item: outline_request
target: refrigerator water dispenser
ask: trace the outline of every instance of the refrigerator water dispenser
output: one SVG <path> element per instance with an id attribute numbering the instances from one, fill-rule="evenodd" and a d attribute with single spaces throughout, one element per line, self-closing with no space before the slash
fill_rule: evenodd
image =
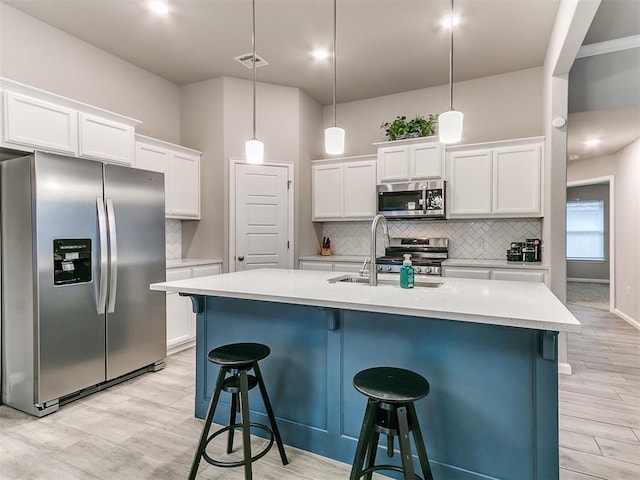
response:
<path id="1" fill-rule="evenodd" d="M 54 239 L 53 244 L 54 274 L 54 285 L 58 286 L 82 283 L 88 283 L 92 281 L 91 256 L 91 239 Z"/>

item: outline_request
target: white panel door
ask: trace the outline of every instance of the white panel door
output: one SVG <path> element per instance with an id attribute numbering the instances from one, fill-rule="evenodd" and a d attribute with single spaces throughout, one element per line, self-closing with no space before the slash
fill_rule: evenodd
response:
<path id="1" fill-rule="evenodd" d="M 290 268 L 288 252 L 288 217 L 289 213 L 288 198 L 288 170 L 286 166 L 279 166 L 236 164 L 235 179 L 235 204 L 236 208 L 235 223 L 235 271 L 258 268 Z"/>
<path id="2" fill-rule="evenodd" d="M 5 142 L 35 147 L 53 152 L 76 155 L 78 151 L 78 119 L 77 112 L 65 107 L 11 92 L 6 92 L 5 103 L 5 125 L 4 138 Z"/>
<path id="3" fill-rule="evenodd" d="M 494 193 L 493 214 L 524 215 L 541 215 L 541 145 L 523 145 L 523 146 L 507 147 L 494 150 L 493 159 L 494 181 Z"/>
<path id="4" fill-rule="evenodd" d="M 411 180 L 441 179 L 443 176 L 443 150 L 440 142 L 434 142 L 436 143 L 415 145 L 409 147 L 409 154 L 410 172 Z"/>
<path id="5" fill-rule="evenodd" d="M 170 209 L 171 218 L 189 218 L 200 219 L 200 156 L 176 152 L 171 152 L 169 185 Z"/>
<path id="6" fill-rule="evenodd" d="M 97 159 L 129 166 L 133 164 L 134 158 L 134 128 L 131 126 L 111 121 L 92 115 L 80 113 L 79 118 L 80 131 L 79 156 L 87 158 Z"/>
<path id="7" fill-rule="evenodd" d="M 409 180 L 409 151 L 407 146 L 398 146 L 396 147 L 384 147 L 378 149 L 378 183 L 391 182 L 401 182 Z"/>
<path id="8" fill-rule="evenodd" d="M 492 153 L 490 149 L 485 151 L 457 152 L 449 154 L 448 158 L 449 166 L 448 177 L 450 182 L 448 192 L 449 196 L 450 216 L 474 216 L 491 214 L 492 208 Z"/>
<path id="9" fill-rule="evenodd" d="M 376 161 L 366 161 L 364 162 L 345 163 L 343 166 L 344 182 L 344 216 L 347 218 L 357 218 L 372 219 L 376 214 Z"/>
<path id="10" fill-rule="evenodd" d="M 313 210 L 312 218 L 314 221 L 318 220 L 342 218 L 344 215 L 344 205 L 343 196 L 344 192 L 343 183 L 343 164 L 332 164 L 330 165 L 316 165 L 312 166 Z"/>

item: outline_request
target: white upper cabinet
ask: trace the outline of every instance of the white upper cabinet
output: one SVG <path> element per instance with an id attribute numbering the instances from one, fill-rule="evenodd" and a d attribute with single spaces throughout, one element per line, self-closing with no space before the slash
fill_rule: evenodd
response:
<path id="1" fill-rule="evenodd" d="M 112 121 L 98 116 L 83 113 L 79 113 L 79 118 L 79 157 L 101 160 L 131 166 L 134 162 L 134 130 L 133 126 Z"/>
<path id="2" fill-rule="evenodd" d="M 71 109 L 45 101 L 12 92 L 6 91 L 4 97 L 4 115 L 5 119 L 3 137 L 5 145 L 17 147 L 26 147 L 30 150 L 35 148 L 58 153 L 76 155 L 78 151 L 78 127 L 77 112 Z"/>
<path id="3" fill-rule="evenodd" d="M 378 173 L 377 184 L 392 183 L 399 183 L 413 181 L 436 179 L 442 179 L 444 171 L 444 149 L 434 136 L 430 141 L 412 139 L 389 142 L 379 143 L 378 154 Z M 390 146 L 381 146 L 389 143 L 395 144 Z"/>
<path id="4" fill-rule="evenodd" d="M 448 154 L 449 167 L 448 176 L 449 211 L 451 215 L 484 215 L 491 214 L 492 208 L 492 157 L 490 151 L 471 151 L 467 152 L 457 152 Z"/>
<path id="5" fill-rule="evenodd" d="M 368 220 L 374 217 L 376 213 L 376 174 L 377 164 L 375 156 L 364 156 L 339 159 L 312 161 L 312 168 L 313 212 L 312 221 L 345 220 Z"/>
<path id="6" fill-rule="evenodd" d="M 175 218 L 200 219 L 200 153 L 189 153 L 178 151 L 171 152 L 170 171 L 170 185 L 172 210 L 169 215 Z"/>
<path id="7" fill-rule="evenodd" d="M 539 216 L 541 209 L 541 166 L 542 158 L 541 154 L 542 148 L 540 144 L 534 144 L 521 146 L 498 148 L 493 151 L 493 180 L 496 187 L 493 198 L 493 213 L 510 215 L 515 214 L 528 214 Z"/>
<path id="8" fill-rule="evenodd" d="M 447 165 L 449 218 L 475 218 L 484 217 L 507 218 L 542 217 L 541 193 L 542 189 L 542 139 L 534 138 L 501 142 L 472 146 L 465 146 L 450 148 L 447 154 Z"/>
<path id="9" fill-rule="evenodd" d="M 2 103 L 1 146 L 26 151 L 41 150 L 131 166 L 134 158 L 134 130 L 139 121 L 16 82 L 0 77 L 0 89 L 2 89 Z"/>
<path id="10" fill-rule="evenodd" d="M 200 160 L 201 152 L 177 145 L 140 135 L 136 135 L 135 150 L 135 167 L 165 173 L 165 213 L 168 218 L 185 219 L 200 219 Z"/>

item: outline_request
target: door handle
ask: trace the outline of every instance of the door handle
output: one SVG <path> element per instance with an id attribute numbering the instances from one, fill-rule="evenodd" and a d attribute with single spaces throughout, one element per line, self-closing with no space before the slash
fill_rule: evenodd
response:
<path id="1" fill-rule="evenodd" d="M 111 198 L 107 198 L 106 201 L 107 217 L 109 228 L 110 267 L 110 275 L 109 300 L 107 313 L 113 313 L 115 309 L 117 286 L 117 240 L 114 208 L 113 203 Z"/>
<path id="2" fill-rule="evenodd" d="M 239 256 L 237 257 L 238 261 L 243 261 L 245 257 L 243 256 Z"/>
<path id="3" fill-rule="evenodd" d="M 99 237 L 100 259 L 99 286 L 98 294 L 97 311 L 98 314 L 103 314 L 105 309 L 107 290 L 107 275 L 108 261 L 107 242 L 106 215 L 103 197 L 97 197 L 96 200 L 98 220 L 98 231 Z"/>

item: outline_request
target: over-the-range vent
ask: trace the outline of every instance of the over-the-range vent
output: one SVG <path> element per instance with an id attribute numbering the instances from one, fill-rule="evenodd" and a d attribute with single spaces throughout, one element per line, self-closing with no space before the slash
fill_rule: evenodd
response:
<path id="1" fill-rule="evenodd" d="M 249 69 L 253 69 L 253 56 L 252 52 L 247 54 L 241 55 L 233 58 L 239 62 Z M 257 68 L 270 64 L 256 53 L 256 59 L 255 64 Z"/>

